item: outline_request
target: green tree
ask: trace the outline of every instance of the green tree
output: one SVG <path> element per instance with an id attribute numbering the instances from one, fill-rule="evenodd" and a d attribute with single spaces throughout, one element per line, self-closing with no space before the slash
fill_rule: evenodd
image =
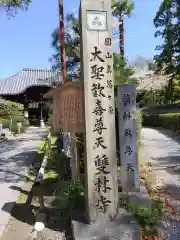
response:
<path id="1" fill-rule="evenodd" d="M 124 84 L 133 83 L 137 83 L 137 79 L 133 77 L 134 71 L 134 69 L 129 66 L 128 67 L 127 61 L 126 59 L 121 57 L 120 54 L 116 53 L 113 56 L 113 62 L 114 78 L 115 92 L 115 96 L 117 96 L 117 86 Z"/>
<path id="2" fill-rule="evenodd" d="M 113 16 L 115 16 L 118 20 L 119 28 L 119 32 L 120 50 L 120 54 L 123 59 L 125 54 L 124 47 L 124 18 L 127 17 L 131 17 L 132 13 L 133 10 L 135 6 L 133 2 L 130 0 L 113 0 L 112 3 L 112 12 Z"/>
<path id="3" fill-rule="evenodd" d="M 0 6 L 4 8 L 6 10 L 8 11 L 6 12 L 12 12 L 16 11 L 15 12 L 19 9 L 26 10 L 31 2 L 33 1 L 31 0 L 0 0 Z"/>
<path id="4" fill-rule="evenodd" d="M 177 75 L 176 78 L 173 79 L 172 86 L 173 95 L 172 98 L 173 102 L 179 102 L 180 100 L 180 75 Z"/>
<path id="5" fill-rule="evenodd" d="M 148 70 L 153 71 L 157 70 L 156 69 L 156 63 L 152 62 L 154 61 L 149 61 L 147 62 L 148 66 Z"/>
<path id="6" fill-rule="evenodd" d="M 76 14 L 68 14 L 66 15 L 65 34 L 65 46 L 67 61 L 67 74 L 78 78 L 80 73 L 80 36 L 79 19 L 74 15 Z M 59 28 L 57 28 L 53 31 L 52 36 L 52 49 L 53 47 L 55 53 L 52 56 L 50 60 L 54 69 L 61 69 L 60 56 L 60 47 L 59 32 Z"/>
<path id="7" fill-rule="evenodd" d="M 160 5 L 159 10 L 158 10 L 154 19 L 154 26 L 158 29 L 155 34 L 155 37 L 161 37 L 164 41 L 162 45 L 158 45 L 155 50 L 159 51 L 155 57 L 155 61 L 157 65 L 157 71 L 163 71 L 163 73 L 170 76 L 168 85 L 166 88 L 165 96 L 166 102 L 173 102 L 173 87 L 174 83 L 173 82 L 177 77 L 177 75 L 180 75 L 180 33 L 179 28 L 180 20 L 179 22 L 180 16 L 180 0 L 164 0 Z"/>
<path id="8" fill-rule="evenodd" d="M 115 85 L 117 86 L 122 84 L 133 83 L 137 83 L 137 79 L 133 77 L 134 72 L 133 68 L 129 67 L 127 64 L 127 60 L 123 59 L 120 55 L 120 54 L 115 53 L 114 56 L 113 61 L 114 77 Z"/>

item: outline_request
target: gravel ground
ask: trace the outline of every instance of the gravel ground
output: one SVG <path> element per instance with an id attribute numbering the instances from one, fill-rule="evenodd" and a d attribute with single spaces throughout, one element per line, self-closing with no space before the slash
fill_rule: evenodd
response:
<path id="1" fill-rule="evenodd" d="M 180 135 L 174 134 L 170 131 L 159 129 L 143 128 L 142 133 L 143 153 L 142 153 L 144 161 L 150 161 L 152 165 L 154 174 L 156 170 L 157 176 L 163 177 L 163 184 L 161 183 L 161 189 L 155 195 L 161 195 L 165 200 L 165 207 L 166 217 L 160 229 L 164 236 L 166 240 L 180 240 Z"/>

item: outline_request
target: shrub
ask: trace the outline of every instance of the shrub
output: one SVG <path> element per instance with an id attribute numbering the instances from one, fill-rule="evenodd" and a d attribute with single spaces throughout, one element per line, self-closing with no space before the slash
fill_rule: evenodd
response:
<path id="1" fill-rule="evenodd" d="M 0 103 L 0 117 L 3 118 L 7 118 L 7 119 L 11 116 L 13 115 L 14 116 L 22 115 L 23 111 L 24 108 L 22 104 L 16 103 L 11 101 L 3 100 Z"/>
<path id="2" fill-rule="evenodd" d="M 62 180 L 67 181 L 70 179 L 71 179 L 71 171 L 70 160 L 64 153 L 60 151 L 58 143 L 59 143 L 59 136 L 56 140 L 55 145 L 57 147 L 52 147 L 52 151 L 49 157 L 49 159 L 46 167 L 46 171 L 48 171 L 50 170 L 55 172 Z"/>
<path id="3" fill-rule="evenodd" d="M 161 114 L 174 113 L 178 113 L 180 108 L 180 104 L 178 103 L 175 103 L 171 104 L 157 105 L 146 107 L 143 108 L 142 111 L 144 115 L 148 115 L 152 114 L 154 115 Z"/>
<path id="4" fill-rule="evenodd" d="M 158 235 L 158 227 L 164 218 L 164 204 L 160 199 L 154 200 L 152 198 L 151 203 L 151 208 L 142 206 L 138 203 L 131 201 L 120 199 L 120 206 L 126 209 L 127 211 L 132 213 L 141 226 L 141 227 L 143 230 L 143 238 L 140 239 L 149 239 L 148 237 L 152 236 L 154 237 Z M 149 238 L 152 239 L 157 239 L 155 238 Z"/>
<path id="5" fill-rule="evenodd" d="M 64 191 L 65 195 L 67 195 L 68 196 L 70 205 L 72 210 L 82 210 L 80 209 L 84 210 L 85 206 L 84 195 L 85 190 L 83 184 L 80 182 L 70 182 L 70 184 L 68 186 Z"/>
<path id="6" fill-rule="evenodd" d="M 19 116 L 12 115 L 11 117 L 13 121 L 14 122 L 18 122 L 19 121 L 23 123 L 23 121 L 24 123 L 26 119 L 25 119 L 23 115 L 17 115 Z"/>
<path id="7" fill-rule="evenodd" d="M 11 131 L 15 133 L 17 132 L 17 122 L 20 121 L 22 122 L 22 125 L 21 132 L 24 132 L 29 125 L 29 121 L 28 120 L 23 117 L 25 116 L 12 116 L 12 120 Z M 9 128 L 10 126 L 10 119 L 0 119 L 0 122 L 3 126 L 3 128 Z"/>
<path id="8" fill-rule="evenodd" d="M 180 113 L 169 113 L 167 114 L 160 114 L 145 116 L 143 116 L 143 125 L 145 126 L 158 127 L 162 127 L 167 129 L 172 130 L 175 132 L 180 132 Z"/>
<path id="9" fill-rule="evenodd" d="M 12 132 L 15 132 L 16 134 L 17 127 L 17 123 L 18 121 L 22 122 L 22 132 L 24 132 L 25 128 L 29 125 L 27 121 L 24 117 L 23 113 L 24 107 L 23 105 L 18 103 L 6 100 L 2 100 L 0 103 L 0 123 L 4 124 L 3 125 L 3 128 L 10 128 Z M 12 118 L 12 123 L 11 121 Z"/>

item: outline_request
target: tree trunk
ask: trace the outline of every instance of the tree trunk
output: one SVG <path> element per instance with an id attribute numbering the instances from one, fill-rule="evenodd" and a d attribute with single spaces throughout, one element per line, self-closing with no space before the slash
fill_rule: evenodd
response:
<path id="1" fill-rule="evenodd" d="M 122 13 L 119 18 L 119 32 L 120 46 L 120 55 L 123 59 L 124 57 L 124 21 Z"/>
<path id="2" fill-rule="evenodd" d="M 66 76 L 67 75 L 66 68 L 66 58 L 64 36 L 64 21 L 63 4 L 63 0 L 59 0 L 59 9 L 60 25 L 60 49 L 61 65 L 62 81 L 64 85 L 67 81 Z"/>

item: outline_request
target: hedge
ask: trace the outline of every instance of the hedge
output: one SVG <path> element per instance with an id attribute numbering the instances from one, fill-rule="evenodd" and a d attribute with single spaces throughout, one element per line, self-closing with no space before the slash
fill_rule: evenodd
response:
<path id="1" fill-rule="evenodd" d="M 148 114 L 153 114 L 155 115 L 160 114 L 175 113 L 179 113 L 180 111 L 180 103 L 172 103 L 174 104 L 159 105 L 155 105 L 147 107 L 143 107 L 142 110 L 143 114 L 147 115 Z"/>
<path id="2" fill-rule="evenodd" d="M 0 118 L 1 118 L 5 119 L 4 118 L 8 119 L 10 115 L 11 116 L 16 116 L 21 115 L 23 114 L 24 106 L 21 104 L 14 102 L 6 100 L 1 99 L 0 104 Z"/>
<path id="3" fill-rule="evenodd" d="M 144 126 L 153 127 L 162 127 L 167 129 L 172 130 L 175 132 L 180 132 L 180 113 L 168 113 L 166 114 L 158 114 L 146 116 L 143 116 L 143 124 Z"/>
<path id="4" fill-rule="evenodd" d="M 29 121 L 27 120 L 22 116 L 12 116 L 12 122 L 11 131 L 15 133 L 16 133 L 17 129 L 17 122 L 20 121 L 21 121 L 22 125 L 22 132 L 26 131 L 25 130 L 29 125 Z M 10 119 L 1 119 L 0 117 L 0 122 L 3 126 L 3 128 L 9 128 L 10 126 Z"/>

